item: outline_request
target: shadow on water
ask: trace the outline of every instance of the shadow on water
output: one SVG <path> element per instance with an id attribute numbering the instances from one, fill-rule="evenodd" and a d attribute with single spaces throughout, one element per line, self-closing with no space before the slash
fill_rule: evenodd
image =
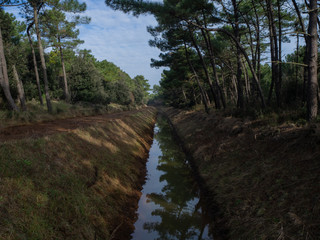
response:
<path id="1" fill-rule="evenodd" d="M 155 130 L 155 136 L 154 141 L 150 150 L 147 166 L 148 173 L 147 180 L 143 188 L 138 210 L 138 219 L 135 225 L 135 231 L 132 235 L 132 239 L 139 240 L 148 240 L 157 239 L 161 240 L 172 239 L 177 239 L 181 240 L 188 239 L 196 239 L 200 240 L 213 239 L 209 236 L 208 229 L 208 219 L 205 208 L 202 205 L 202 200 L 198 186 L 194 178 L 186 157 L 179 145 L 175 142 L 172 130 L 166 119 L 162 117 L 158 117 L 158 121 Z"/>

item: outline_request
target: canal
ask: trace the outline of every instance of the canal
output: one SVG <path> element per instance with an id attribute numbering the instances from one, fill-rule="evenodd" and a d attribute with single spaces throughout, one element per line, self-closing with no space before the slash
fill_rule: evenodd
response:
<path id="1" fill-rule="evenodd" d="M 208 228 L 208 220 L 205 209 L 202 204 L 199 188 L 196 182 L 186 156 L 177 142 L 175 141 L 173 132 L 170 125 L 164 117 L 159 116 L 154 132 L 154 140 L 149 154 L 149 158 L 147 164 L 147 179 L 143 187 L 142 194 L 137 212 L 138 218 L 135 224 L 135 230 L 131 237 L 135 240 L 172 239 L 182 240 L 193 239 L 201 240 L 214 239 L 209 235 Z"/>

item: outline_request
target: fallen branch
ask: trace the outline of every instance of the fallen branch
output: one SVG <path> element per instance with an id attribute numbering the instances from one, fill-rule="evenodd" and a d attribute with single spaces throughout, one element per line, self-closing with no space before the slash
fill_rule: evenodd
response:
<path id="1" fill-rule="evenodd" d="M 122 225 L 123 223 L 122 221 L 112 232 L 110 236 L 110 240 L 114 239 L 115 235 L 115 234 L 119 229 Z"/>

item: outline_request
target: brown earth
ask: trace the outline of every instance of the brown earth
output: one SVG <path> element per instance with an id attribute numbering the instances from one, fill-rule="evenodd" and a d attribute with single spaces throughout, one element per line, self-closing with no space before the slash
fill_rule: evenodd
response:
<path id="1" fill-rule="evenodd" d="M 22 125 L 18 125 L 0 128 L 0 142 L 12 140 L 16 140 L 26 138 L 35 138 L 49 135 L 57 133 L 69 132 L 78 128 L 83 127 L 89 126 L 95 124 L 99 124 L 104 123 L 107 121 L 111 121 L 115 119 L 122 119 L 126 117 L 135 113 L 139 112 L 141 110 L 131 110 L 133 111 L 128 111 L 95 116 L 77 117 L 74 118 L 60 119 L 53 121 Z"/>
<path id="2" fill-rule="evenodd" d="M 220 239 L 320 239 L 320 127 L 316 124 L 304 127 L 299 127 L 293 124 L 284 124 L 271 126 L 260 120 L 237 119 L 214 112 L 209 115 L 202 112 L 189 112 L 168 108 L 163 110 L 170 119 L 186 149 L 193 157 L 194 164 L 205 185 L 215 221 L 212 231 L 220 235 Z M 2 193 L 16 193 L 11 196 L 0 196 L 0 209 L 13 201 L 17 206 L 12 212 L 19 211 L 20 206 L 27 207 L 31 198 L 37 197 L 31 204 L 38 201 L 38 197 L 46 194 L 46 184 L 42 187 L 43 182 L 51 181 L 50 188 L 56 189 L 54 181 L 49 180 L 57 177 L 55 171 L 59 175 L 65 171 L 74 173 L 84 179 L 88 188 L 87 192 L 100 204 L 95 213 L 90 213 L 86 225 L 78 224 L 73 215 L 69 220 L 59 216 L 63 221 L 57 222 L 53 229 L 59 226 L 58 232 L 51 233 L 58 239 L 102 239 L 107 236 L 113 239 L 127 239 L 133 229 L 132 223 L 136 217 L 134 213 L 139 197 L 139 191 L 144 180 L 146 155 L 151 142 L 150 129 L 145 123 L 143 128 L 136 122 L 143 122 L 145 109 L 95 116 L 64 119 L 41 123 L 0 128 L 0 150 L 2 155 L 0 161 L 10 168 L 10 164 L 15 164 L 16 156 L 9 159 L 6 152 L 15 153 L 17 149 L 22 148 L 23 161 L 34 158 L 33 150 L 45 156 L 38 164 L 37 169 L 31 169 L 29 165 L 25 167 L 16 165 L 12 166 L 13 173 L 2 174 L 1 169 L 0 188 Z M 20 189 L 19 181 L 26 177 L 37 184 L 37 191 Z M 109 144 L 111 151 L 104 152 L 94 143 L 83 141 L 88 134 L 105 144 Z M 139 150 L 128 155 L 125 151 L 128 145 L 127 137 L 133 137 L 140 145 Z M 35 209 L 31 216 L 16 215 L 15 218 L 25 218 L 44 217 L 57 221 L 42 207 L 38 217 Z M 4 228 L 0 227 L 0 239 L 18 239 L 27 235 L 5 235 Z M 114 165 L 112 158 L 123 159 L 127 157 L 131 164 L 125 167 L 130 171 L 121 171 L 126 161 L 121 160 L 121 165 Z M 14 218 L 10 226 L 11 232 L 15 225 L 22 227 L 16 233 L 23 232 L 23 224 L 32 230 L 29 223 L 16 223 Z M 14 195 L 20 192 L 30 200 L 12 200 Z M 61 135 L 64 137 L 50 137 L 46 140 L 48 147 L 38 148 L 42 143 L 44 137 Z M 68 152 L 57 153 L 56 148 L 62 148 L 69 141 Z M 45 168 L 49 166 L 54 170 L 41 176 L 42 163 Z M 111 154 L 115 145 L 119 146 L 120 151 L 115 157 Z M 52 239 L 47 231 L 36 236 L 46 236 L 39 239 Z M 6 220 L 11 209 L 6 206 L 6 214 L 0 217 Z M 86 132 L 81 140 L 75 135 L 80 135 L 79 128 Z M 65 221 L 72 223 L 73 229 L 69 229 Z M 66 184 L 62 192 L 70 191 Z M 90 155 L 97 160 L 87 161 Z M 101 136 L 96 132 L 103 132 L 107 137 Z M 118 135 L 119 131 L 124 131 L 124 135 Z M 101 129 L 95 126 L 106 125 Z M 103 161 L 104 154 L 109 156 Z M 123 181 L 133 181 L 128 184 Z M 111 169 L 116 172 L 111 174 Z M 34 171 L 36 175 L 30 174 Z"/>
<path id="3" fill-rule="evenodd" d="M 215 221 L 212 231 L 220 235 L 220 239 L 276 239 L 280 240 L 289 239 L 320 239 L 320 127 L 318 123 L 300 127 L 292 123 L 276 124 L 271 125 L 263 120 L 254 120 L 226 117 L 218 112 L 214 112 L 209 115 L 198 111 L 182 111 L 170 108 L 161 109 L 170 119 L 187 152 L 193 157 L 193 162 L 207 190 Z"/>
<path id="4" fill-rule="evenodd" d="M 152 141 L 153 129 L 155 123 L 156 109 L 149 107 L 139 110 L 129 111 L 105 115 L 67 119 L 35 124 L 8 127 L 0 129 L 0 240 L 36 239 L 47 240 L 90 240 L 112 239 L 116 240 L 129 239 L 133 229 L 141 187 L 144 181 L 146 168 L 145 164 Z"/>

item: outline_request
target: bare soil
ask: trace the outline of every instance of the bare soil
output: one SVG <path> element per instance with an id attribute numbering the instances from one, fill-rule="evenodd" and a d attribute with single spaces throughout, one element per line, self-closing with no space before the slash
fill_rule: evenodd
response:
<path id="1" fill-rule="evenodd" d="M 58 133 L 69 132 L 78 128 L 83 127 L 89 126 L 95 124 L 103 123 L 117 119 L 121 120 L 125 118 L 130 115 L 140 111 L 141 110 L 133 110 L 124 112 L 112 113 L 103 115 L 91 116 L 79 117 L 64 119 L 59 119 L 57 120 L 38 123 L 12 126 L 0 128 L 0 142 L 12 140 L 17 140 L 27 138 L 37 138 Z"/>

